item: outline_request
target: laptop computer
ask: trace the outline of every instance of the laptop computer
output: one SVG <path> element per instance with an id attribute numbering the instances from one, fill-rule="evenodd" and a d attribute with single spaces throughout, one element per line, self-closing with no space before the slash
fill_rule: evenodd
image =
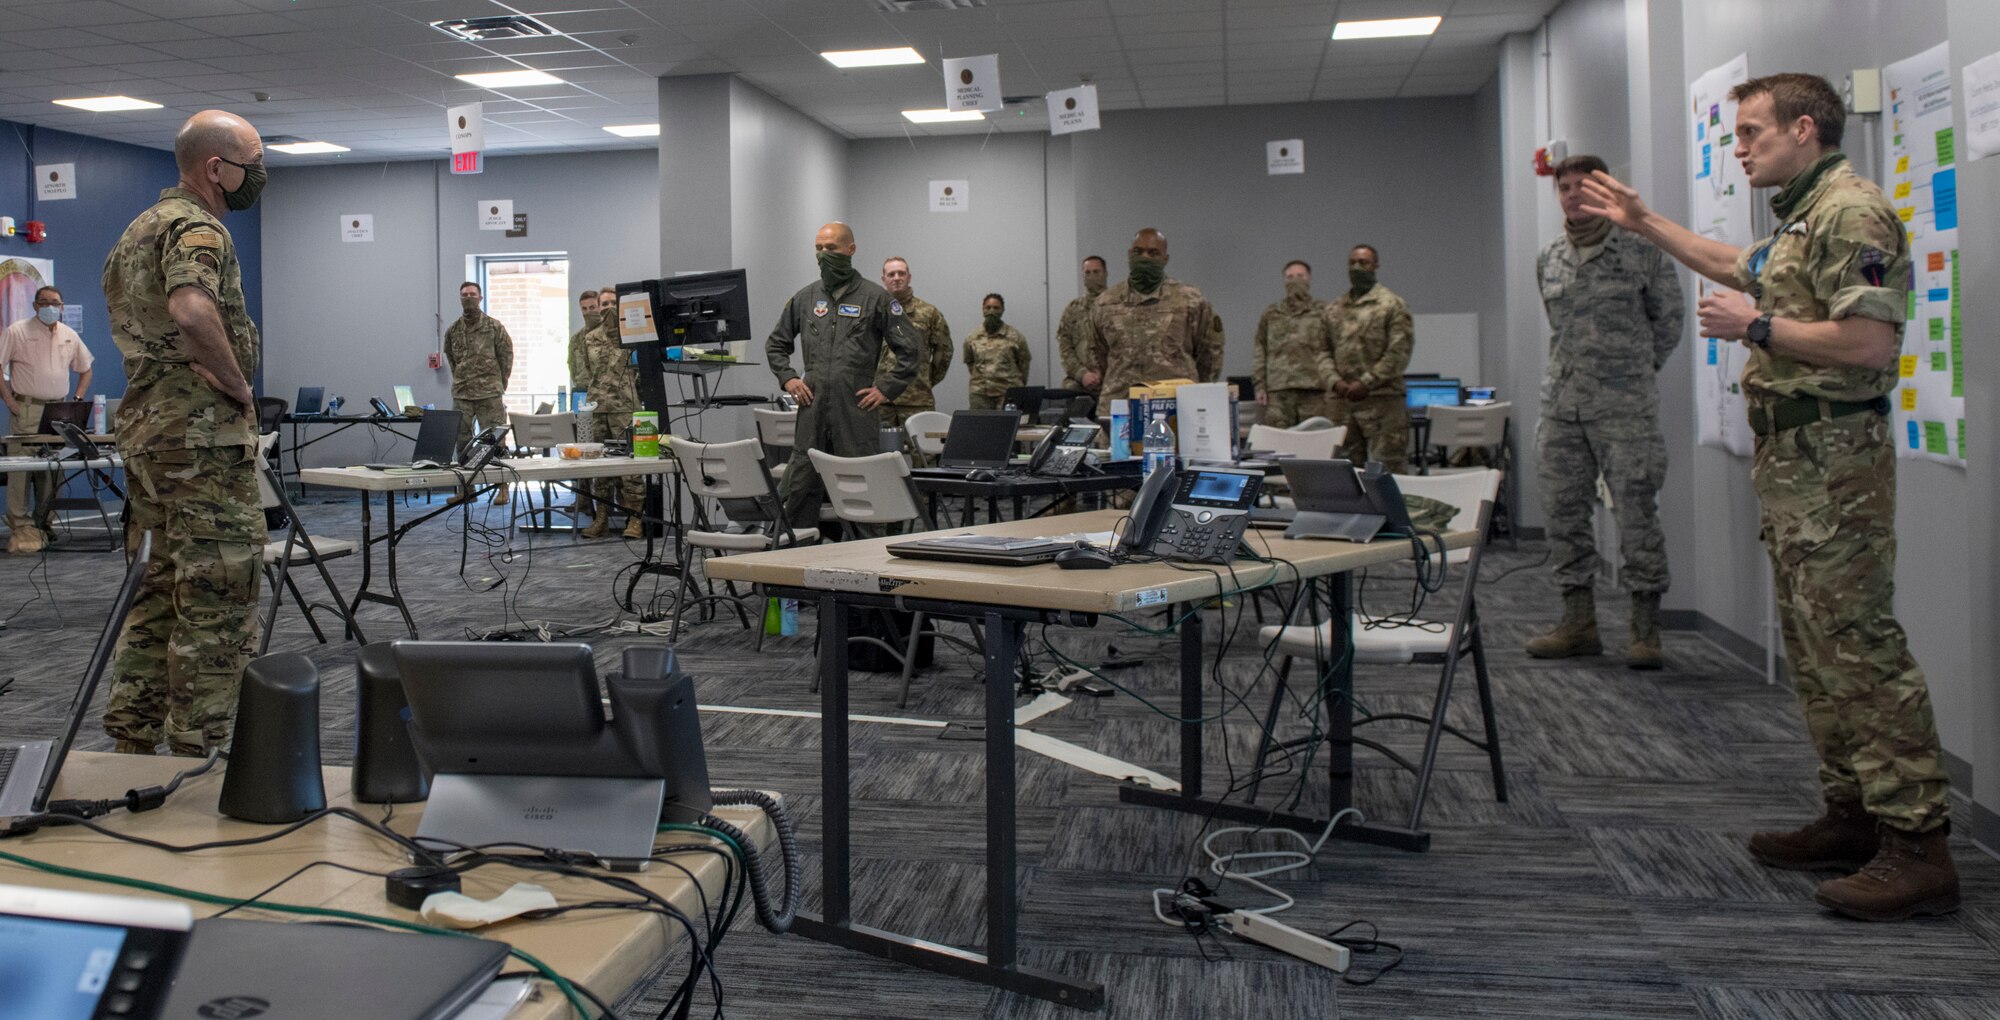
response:
<path id="1" fill-rule="evenodd" d="M 489 985 L 508 959 L 509 945 L 492 940 L 394 932 L 359 925 L 216 918 L 196 921 L 160 1020 L 263 1016 L 288 1020 L 444 1020 L 457 1015 Z"/>
<path id="2" fill-rule="evenodd" d="M 1430 406 L 1458 406 L 1461 402 L 1461 380 L 1454 378 L 1406 378 L 1406 405 L 1412 416 L 1421 417 L 1426 416 Z"/>
<path id="3" fill-rule="evenodd" d="M 317 416 L 324 413 L 324 387 L 300 387 L 297 393 L 297 397 L 291 411 L 292 415 L 299 417 Z"/>
<path id="4" fill-rule="evenodd" d="M 41 812 L 48 804 L 58 773 L 89 709 L 100 681 L 111 660 L 116 641 L 146 571 L 152 538 L 150 534 L 142 538 L 138 552 L 127 570 L 71 702 L 69 715 L 61 733 L 51 739 L 0 742 L 0 821 Z"/>
<path id="5" fill-rule="evenodd" d="M 1286 538 L 1325 538 L 1369 542 L 1387 519 L 1369 503 L 1359 475 L 1350 461 L 1339 459 L 1293 459 L 1282 462 L 1281 469 L 1291 490 L 1295 508 L 1254 508 L 1250 515 L 1252 527 L 1284 527 Z"/>
<path id="6" fill-rule="evenodd" d="M 394 409 L 397 414 L 404 414 L 409 407 L 416 406 L 416 400 L 414 396 L 413 387 L 409 385 L 399 384 L 393 386 Z"/>
<path id="7" fill-rule="evenodd" d="M 1036 537 L 1010 537 L 968 534 L 923 538 L 887 545 L 886 550 L 894 557 L 1005 566 L 1025 566 L 1052 562 L 1060 552 L 1077 546 L 1074 539 L 1060 540 Z"/>
<path id="8" fill-rule="evenodd" d="M 57 435 L 56 422 L 66 422 L 87 433 L 89 429 L 90 417 L 93 405 L 91 401 L 54 401 L 44 405 L 43 413 L 36 432 L 45 435 Z"/>
<path id="9" fill-rule="evenodd" d="M 912 474 L 922 477 L 960 477 L 973 469 L 1003 470 L 1009 466 L 1022 417 L 1017 410 L 961 410 L 954 413 L 937 467 L 913 469 Z"/>
<path id="10" fill-rule="evenodd" d="M 458 410 L 433 410 L 425 413 L 420 421 L 418 434 L 409 461 L 369 463 L 363 466 L 376 470 L 386 470 L 425 467 L 440 467 L 453 463 L 461 414 Z"/>

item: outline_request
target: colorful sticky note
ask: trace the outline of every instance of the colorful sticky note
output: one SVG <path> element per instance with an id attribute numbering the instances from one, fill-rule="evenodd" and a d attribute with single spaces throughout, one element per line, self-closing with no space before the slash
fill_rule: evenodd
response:
<path id="1" fill-rule="evenodd" d="M 1900 393 L 1900 405 L 1902 410 L 1914 412 L 1917 408 L 1918 394 L 1915 388 L 1901 388 Z"/>
<path id="2" fill-rule="evenodd" d="M 1966 456 L 1966 424 L 1965 419 L 1961 418 L 1957 420 L 1957 441 L 1958 456 L 1963 460 Z"/>
<path id="3" fill-rule="evenodd" d="M 1956 198 L 1956 170 L 1952 169 L 1938 172 L 1932 176 L 1932 185 L 1935 226 L 1939 231 L 1956 229 L 1958 224 L 1958 212 Z M 1940 132 L 1941 136 L 1947 132 Z"/>
<path id="4" fill-rule="evenodd" d="M 1908 156 L 1902 156 L 1897 159 L 1895 172 L 1899 174 L 1907 174 L 1909 171 L 1909 163 L 1910 161 Z"/>
<path id="5" fill-rule="evenodd" d="M 1942 342 L 1945 337 L 1944 328 L 1945 324 L 1943 318 L 1933 317 L 1928 320 L 1929 339 L 1934 342 Z"/>
<path id="6" fill-rule="evenodd" d="M 1912 222 L 1914 218 L 1914 208 L 1906 206 L 1904 207 L 1899 207 L 1897 211 L 1900 220 L 1906 223 Z"/>
<path id="7" fill-rule="evenodd" d="M 1910 196 L 1912 185 L 1906 180 L 1895 185 L 1892 196 L 1896 199 L 1904 199 Z"/>
<path id="8" fill-rule="evenodd" d="M 1950 301 L 1950 288 L 1930 288 L 1926 293 L 1926 301 L 1933 303 L 1945 303 Z"/>
<path id="9" fill-rule="evenodd" d="M 1948 362 L 1948 356 L 1944 351 L 1932 352 L 1930 369 L 1933 371 L 1942 372 L 1947 371 L 1949 367 Z"/>
<path id="10" fill-rule="evenodd" d="M 1938 455 L 1949 455 L 1947 431 L 1944 423 L 1937 421 L 1925 421 L 1924 425 L 1925 439 L 1925 452 Z"/>
<path id="11" fill-rule="evenodd" d="M 1907 422 L 1907 441 L 1910 449 L 1917 449 L 1920 445 L 1920 432 L 1918 423 L 1913 420 Z"/>
<path id="12" fill-rule="evenodd" d="M 1707 349 L 1706 364 L 1711 365 L 1717 365 L 1719 360 L 1718 351 L 1718 341 L 1714 338 L 1707 338 Z"/>
<path id="13" fill-rule="evenodd" d="M 1926 265 L 1927 271 L 1934 272 L 1943 272 L 1946 268 L 1945 252 L 1940 251 L 1934 251 L 1927 254 Z"/>
<path id="14" fill-rule="evenodd" d="M 1899 358 L 1899 376 L 1905 378 L 1914 377 L 1919 358 L 1915 355 L 1904 355 Z"/>
<path id="15" fill-rule="evenodd" d="M 1953 128 L 1945 128 L 1936 132 L 1936 147 L 1939 166 L 1951 166 L 1955 160 L 1955 132 Z"/>
<path id="16" fill-rule="evenodd" d="M 1955 248 L 1951 253 L 1951 278 L 1953 298 L 1951 305 L 1951 348 L 1952 396 L 1963 398 L 1964 392 L 1963 329 L 1962 325 L 1959 280 L 1959 261 L 1958 252 Z M 1959 449 L 1963 450 L 1962 436 Z"/>

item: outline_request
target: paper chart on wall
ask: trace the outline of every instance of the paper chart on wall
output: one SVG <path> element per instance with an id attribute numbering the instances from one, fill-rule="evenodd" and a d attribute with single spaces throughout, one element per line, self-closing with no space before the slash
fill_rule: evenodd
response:
<path id="1" fill-rule="evenodd" d="M 1753 241 L 1751 190 L 1740 163 L 1732 155 L 1735 144 L 1736 103 L 1727 97 L 1730 89 L 1749 78 L 1747 55 L 1740 55 L 1698 77 L 1690 85 L 1691 226 L 1697 233 L 1741 249 Z M 1693 358 L 1699 439 L 1703 445 L 1720 447 L 1742 457 L 1752 453 L 1752 440 L 1740 379 L 1749 354 L 1741 343 L 1702 336 Z M 1722 287 L 1697 276 L 1698 289 L 1691 302 Z"/>
<path id="2" fill-rule="evenodd" d="M 1941 44 L 1908 59 L 1884 66 L 1882 73 L 1884 187 L 1909 235 L 1913 278 L 1892 407 L 1895 443 L 1900 457 L 1964 465 L 1965 415 L 1963 349 L 1961 332 L 1957 186 L 1958 145 L 1954 125 L 1952 78 L 1948 44 Z"/>

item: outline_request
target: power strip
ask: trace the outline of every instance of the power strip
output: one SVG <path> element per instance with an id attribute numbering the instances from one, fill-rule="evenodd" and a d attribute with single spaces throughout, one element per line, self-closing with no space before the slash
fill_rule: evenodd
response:
<path id="1" fill-rule="evenodd" d="M 1215 916 L 1215 921 L 1226 930 L 1238 936 L 1343 974 L 1349 967 L 1350 953 L 1348 948 L 1297 929 L 1262 914 L 1235 911 Z"/>

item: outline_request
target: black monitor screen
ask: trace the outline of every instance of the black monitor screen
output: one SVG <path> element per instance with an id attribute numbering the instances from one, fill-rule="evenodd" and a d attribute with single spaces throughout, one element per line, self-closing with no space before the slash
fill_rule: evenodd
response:
<path id="1" fill-rule="evenodd" d="M 661 340 L 669 346 L 708 344 L 752 339 L 746 272 L 742 268 L 661 278 L 653 286 L 655 297 L 655 318 L 661 333 Z"/>
<path id="2" fill-rule="evenodd" d="M 945 467 L 994 468 L 1005 467 L 1010 460 L 1020 422 L 1020 412 L 1011 410 L 966 410 L 954 412 L 940 459 Z"/>

